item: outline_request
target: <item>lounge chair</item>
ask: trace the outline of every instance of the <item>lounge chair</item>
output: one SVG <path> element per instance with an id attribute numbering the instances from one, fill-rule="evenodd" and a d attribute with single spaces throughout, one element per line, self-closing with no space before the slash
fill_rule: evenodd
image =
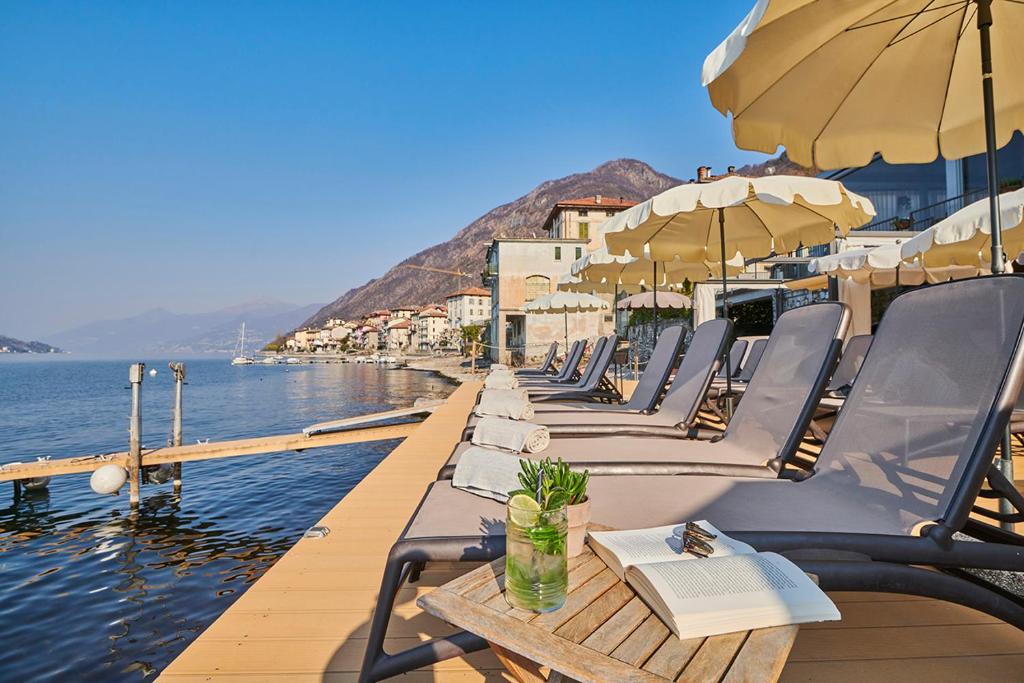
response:
<path id="1" fill-rule="evenodd" d="M 606 378 L 607 372 L 611 364 L 618 341 L 617 334 L 598 339 L 591 357 L 588 362 L 580 381 L 572 385 L 535 387 L 528 385 L 519 385 L 528 392 L 531 402 L 589 400 L 617 401 L 622 398 L 616 386 Z"/>
<path id="2" fill-rule="evenodd" d="M 595 426 L 600 428 L 602 433 L 615 433 L 617 427 L 655 425 L 690 425 L 695 419 L 704 394 L 717 368 L 732 330 L 732 321 L 716 319 L 702 323 L 694 333 L 689 349 L 683 358 L 667 392 L 656 411 L 647 409 L 660 394 L 666 377 L 674 364 L 683 335 L 683 328 L 676 326 L 663 332 L 641 380 L 629 402 L 617 405 L 581 404 L 581 409 L 567 410 L 569 404 L 556 404 L 560 412 L 537 412 L 531 422 L 548 426 L 552 435 L 559 436 L 592 433 Z M 479 418 L 471 418 L 463 438 L 468 440 Z M 467 446 L 460 444 L 452 457 L 456 459 Z"/>
<path id="3" fill-rule="evenodd" d="M 767 344 L 767 338 L 758 338 L 749 343 L 746 356 L 743 360 L 741 369 L 732 380 L 732 388 L 734 392 L 741 393 L 749 383 L 762 357 Z M 715 400 L 724 394 L 727 385 L 724 379 L 716 379 L 708 393 L 707 400 Z"/>
<path id="4" fill-rule="evenodd" d="M 520 377 L 527 377 L 536 376 L 545 377 L 555 374 L 555 360 L 558 348 L 558 342 L 553 340 L 541 365 L 537 368 L 528 368 L 516 370 L 515 374 Z"/>
<path id="5" fill-rule="evenodd" d="M 585 396 L 570 402 L 547 402 L 534 406 L 536 414 L 586 411 L 628 413 L 641 413 L 653 411 L 666 391 L 666 386 L 673 371 L 680 359 L 686 330 L 681 325 L 666 328 L 662 331 L 649 361 L 628 401 L 618 404 L 597 403 Z M 534 422 L 543 423 L 543 417 L 537 417 Z M 477 418 L 471 418 L 469 424 L 473 425 Z"/>
<path id="6" fill-rule="evenodd" d="M 844 398 L 849 392 L 857 376 L 873 340 L 872 334 L 854 336 L 849 339 L 845 347 L 839 364 L 826 390 L 826 396 L 836 398 Z"/>
<path id="7" fill-rule="evenodd" d="M 579 367 L 586 349 L 587 344 L 586 340 L 575 340 L 571 346 L 561 370 L 553 376 L 539 377 L 525 377 L 520 379 L 520 385 L 529 385 L 534 384 L 538 385 L 553 384 L 557 383 L 561 384 L 578 382 L 580 378 Z"/>
<path id="8" fill-rule="evenodd" d="M 590 468 L 592 475 L 640 474 L 723 475 L 762 477 L 794 476 L 793 467 L 804 470 L 807 466 L 796 454 L 834 367 L 849 321 L 849 311 L 843 303 L 825 302 L 788 311 L 779 318 L 744 397 L 724 432 L 695 428 L 694 422 L 713 370 L 694 363 L 695 378 L 690 388 L 672 396 L 681 403 L 688 401 L 688 417 L 680 421 L 677 412 L 630 417 L 615 425 L 608 420 L 594 420 L 598 423 L 549 429 L 555 437 L 539 457 L 562 458 L 576 469 Z M 440 475 L 447 476 L 469 445 L 460 443 Z M 689 378 L 693 345 L 680 366 L 680 373 Z"/>
<path id="9" fill-rule="evenodd" d="M 957 281 L 913 290 L 895 299 L 883 319 L 853 389 L 814 468 L 803 481 L 717 477 L 592 477 L 589 488 L 593 522 L 620 528 L 638 528 L 706 518 L 727 533 L 760 549 L 786 553 L 803 569 L 816 575 L 823 590 L 907 593 L 950 601 L 978 609 L 1024 630 L 1024 600 L 980 581 L 922 567 L 1019 571 L 1024 564 L 1024 537 L 969 519 L 974 504 L 986 479 L 1008 492 L 992 465 L 992 455 L 1007 425 L 1024 378 L 1024 277 L 1005 275 Z M 504 505 L 451 488 L 450 481 L 433 482 L 389 556 L 368 640 L 361 680 L 376 680 L 485 647 L 484 641 L 463 631 L 394 655 L 384 654 L 382 646 L 391 608 L 406 567 L 426 561 L 490 561 L 504 554 Z M 1024 502 L 1018 492 L 1011 521 L 1024 521 Z M 983 542 L 956 537 L 962 531 Z"/>
<path id="10" fill-rule="evenodd" d="M 724 361 L 715 380 L 725 382 L 726 378 L 727 366 L 731 369 L 733 379 L 738 376 L 742 369 L 742 362 L 746 355 L 749 344 L 749 340 L 744 338 L 738 338 L 732 344 L 729 350 L 729 366 Z"/>

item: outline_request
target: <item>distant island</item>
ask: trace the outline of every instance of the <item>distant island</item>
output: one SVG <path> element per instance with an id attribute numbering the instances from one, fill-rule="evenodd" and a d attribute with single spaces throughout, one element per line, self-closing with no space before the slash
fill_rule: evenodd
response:
<path id="1" fill-rule="evenodd" d="M 10 337 L 0 335 L 0 353 L 65 353 L 61 349 L 39 341 L 24 341 Z"/>

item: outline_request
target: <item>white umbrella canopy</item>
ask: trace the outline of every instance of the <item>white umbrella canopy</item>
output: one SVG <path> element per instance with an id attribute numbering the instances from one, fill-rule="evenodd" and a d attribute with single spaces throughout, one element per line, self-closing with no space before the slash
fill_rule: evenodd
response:
<path id="1" fill-rule="evenodd" d="M 622 310 L 653 309 L 658 308 L 687 309 L 692 308 L 692 301 L 688 296 L 673 292 L 658 292 L 656 302 L 653 292 L 644 292 L 624 298 L 616 306 Z"/>
<path id="2" fill-rule="evenodd" d="M 623 285 L 643 285 L 647 287 L 661 289 L 682 284 L 686 280 L 693 282 L 702 282 L 709 279 L 721 277 L 720 263 L 700 262 L 691 263 L 673 259 L 663 262 L 651 260 L 649 251 L 645 246 L 642 257 L 620 254 L 611 254 L 606 246 L 583 256 L 572 264 L 571 273 L 587 280 Z M 740 274 L 746 264 L 741 254 L 736 254 L 726 262 L 728 275 Z"/>
<path id="3" fill-rule="evenodd" d="M 677 186 L 618 214 L 605 223 L 605 241 L 611 254 L 640 253 L 647 244 L 652 259 L 664 262 L 720 262 L 723 249 L 731 257 L 740 252 L 747 258 L 794 251 L 801 245 L 813 245 L 832 241 L 837 230 L 844 235 L 852 228 L 865 224 L 875 215 L 874 207 L 868 199 L 846 189 L 841 182 L 811 177 L 778 175 L 754 178 L 731 176 L 709 183 L 694 183 Z"/>
<path id="4" fill-rule="evenodd" d="M 868 283 L 877 287 L 930 284 L 977 276 L 983 272 L 979 266 L 942 266 L 930 267 L 918 262 L 903 262 L 900 244 L 888 244 L 871 248 L 852 249 L 840 253 L 811 260 L 808 266 L 809 272 L 842 278 L 849 278 L 861 283 Z"/>
<path id="5" fill-rule="evenodd" d="M 610 309 L 609 304 L 598 297 L 585 293 L 557 291 L 537 298 L 524 306 L 524 310 L 531 313 L 564 313 L 589 312 Z"/>
<path id="6" fill-rule="evenodd" d="M 991 249 L 992 227 L 989 199 L 985 198 L 971 204 L 901 244 L 900 257 L 905 260 L 918 260 L 929 267 L 942 266 L 991 266 Z M 1024 188 L 1000 195 L 999 200 L 1003 247 L 1006 253 L 1017 254 L 1024 250 L 1024 229 L 1019 228 L 1024 221 Z"/>
<path id="7" fill-rule="evenodd" d="M 568 350 L 568 313 L 590 312 L 610 309 L 609 304 L 602 299 L 591 294 L 577 292 L 557 291 L 537 298 L 523 307 L 526 312 L 535 314 L 550 313 L 563 313 L 565 334 L 564 340 L 566 350 Z"/>
<path id="8" fill-rule="evenodd" d="M 853 2 L 809 2 L 805 0 L 760 0 L 743 21 L 705 60 L 702 77 L 714 106 L 723 114 L 731 113 L 734 138 L 740 148 L 773 153 L 783 145 L 790 159 L 804 166 L 826 169 L 867 165 L 877 151 L 889 163 L 927 163 L 940 155 L 951 160 L 987 151 L 982 92 L 982 23 L 988 23 L 992 47 L 990 72 L 998 79 L 994 93 L 995 139 L 999 146 L 1006 145 L 1014 131 L 1024 129 L 1024 13 L 1024 5 L 1017 0 L 864 0 Z M 990 6 L 991 21 L 984 15 Z"/>

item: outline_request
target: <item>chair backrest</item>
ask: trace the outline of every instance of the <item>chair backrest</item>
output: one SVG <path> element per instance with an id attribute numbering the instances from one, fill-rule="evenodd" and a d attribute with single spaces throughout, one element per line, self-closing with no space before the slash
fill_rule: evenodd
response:
<path id="1" fill-rule="evenodd" d="M 552 368 L 558 347 L 558 342 L 553 340 L 544 359 L 538 370 L 543 373 L 548 373 Z"/>
<path id="2" fill-rule="evenodd" d="M 956 281 L 912 290 L 895 298 L 882 319 L 859 373 L 816 464 L 814 476 L 799 486 L 812 485 L 861 502 L 865 509 L 899 523 L 906 532 L 923 531 L 922 522 L 938 521 L 939 525 L 925 532 L 946 538 L 965 524 L 1021 389 L 1024 361 L 1021 337 L 1024 330 L 1024 276 L 1004 275 Z"/>
<path id="3" fill-rule="evenodd" d="M 723 435 L 724 440 L 768 461 L 778 458 L 786 462 L 792 458 L 803 437 L 835 366 L 849 322 L 849 310 L 843 303 L 825 302 L 789 310 L 780 316 L 773 329 L 759 363 L 736 410 Z"/>
<path id="4" fill-rule="evenodd" d="M 748 352 L 743 362 L 742 369 L 735 379 L 740 382 L 749 382 L 753 375 L 761 359 L 768 342 L 767 338 L 759 338 L 750 343 Z"/>
<path id="5" fill-rule="evenodd" d="M 839 362 L 827 388 L 831 392 L 846 392 L 852 387 L 865 357 L 872 342 L 872 334 L 854 336 L 849 339 L 844 349 Z"/>
<path id="6" fill-rule="evenodd" d="M 690 424 L 694 420 L 717 370 L 733 328 L 732 322 L 725 319 L 713 319 L 700 324 L 694 332 L 687 350 L 658 411 L 658 415 L 671 418 L 677 424 Z"/>
<path id="7" fill-rule="evenodd" d="M 736 377 L 741 370 L 741 365 L 749 343 L 747 339 L 736 339 L 733 343 L 729 350 L 729 367 L 732 373 L 732 377 Z M 723 359 L 717 378 L 722 380 L 726 379 L 727 366 Z"/>
<path id="8" fill-rule="evenodd" d="M 582 358 L 585 348 L 586 340 L 575 340 L 571 346 L 561 370 L 555 377 L 555 381 L 562 381 L 570 379 L 578 367 Z"/>
<path id="9" fill-rule="evenodd" d="M 629 400 L 625 405 L 627 409 L 639 412 L 652 410 L 661 396 L 670 375 L 681 352 L 685 330 L 684 326 L 676 325 L 664 329 L 659 336 L 651 356 Z"/>
<path id="10" fill-rule="evenodd" d="M 578 385 L 581 390 L 588 391 L 596 389 L 611 363 L 619 338 L 615 335 L 609 335 L 598 339 L 585 370 Z"/>

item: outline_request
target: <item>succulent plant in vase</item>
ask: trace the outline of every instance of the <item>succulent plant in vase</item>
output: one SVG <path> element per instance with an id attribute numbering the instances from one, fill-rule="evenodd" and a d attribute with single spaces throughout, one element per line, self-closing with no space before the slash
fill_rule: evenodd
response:
<path id="1" fill-rule="evenodd" d="M 542 461 L 521 460 L 521 471 L 518 476 L 522 488 L 509 493 L 510 496 L 521 494 L 530 496 L 537 500 L 543 510 L 554 509 L 564 504 L 567 506 L 568 528 L 567 548 L 569 557 L 575 557 L 582 552 L 588 524 L 590 520 L 590 502 L 586 492 L 589 479 L 589 471 L 585 470 L 581 472 L 574 471 L 560 458 L 554 463 L 549 457 Z"/>

